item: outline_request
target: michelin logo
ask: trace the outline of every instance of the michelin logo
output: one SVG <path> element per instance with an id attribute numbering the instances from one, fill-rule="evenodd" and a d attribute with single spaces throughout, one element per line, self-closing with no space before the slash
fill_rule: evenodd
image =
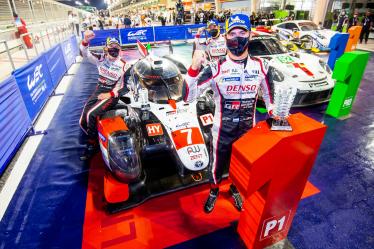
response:
<path id="1" fill-rule="evenodd" d="M 147 34 L 147 30 L 139 30 L 135 31 L 130 31 L 127 36 L 129 41 L 132 40 L 130 41 L 137 40 L 145 40 L 147 39 L 146 34 Z"/>

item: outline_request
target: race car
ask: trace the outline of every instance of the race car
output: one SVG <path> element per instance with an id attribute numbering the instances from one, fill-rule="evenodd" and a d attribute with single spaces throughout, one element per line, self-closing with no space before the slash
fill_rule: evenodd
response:
<path id="1" fill-rule="evenodd" d="M 288 21 L 281 23 L 272 26 L 272 30 L 277 33 L 280 40 L 288 40 L 299 39 L 305 41 L 307 40 L 310 41 L 312 47 L 319 49 L 321 51 L 329 51 L 329 44 L 332 37 L 338 32 L 321 28 L 311 21 L 305 20 L 297 20 L 293 21 Z"/>
<path id="2" fill-rule="evenodd" d="M 146 57 L 137 61 L 131 68 L 131 76 L 128 82 L 130 91 L 120 98 L 120 103 L 114 108 L 101 117 L 98 123 L 98 134 L 101 153 L 106 166 L 106 173 L 104 177 L 104 194 L 107 212 L 113 213 L 136 206 L 153 197 L 208 182 L 207 170 L 212 162 L 211 138 L 210 129 L 212 125 L 214 109 L 214 103 L 209 94 L 205 95 L 190 103 L 185 103 L 182 99 L 182 90 L 183 78 L 179 67 L 183 67 L 169 57 L 160 57 L 148 55 Z"/>
<path id="3" fill-rule="evenodd" d="M 304 106 L 322 103 L 329 101 L 335 82 L 331 77 L 332 71 L 326 63 L 317 56 L 310 54 L 298 52 L 290 52 L 274 37 L 265 35 L 253 36 L 249 46 L 249 51 L 251 56 L 262 58 L 266 67 L 268 68 L 268 78 L 272 94 L 274 94 L 274 86 L 277 84 L 288 84 L 293 87 L 297 88 L 297 94 L 293 103 L 293 107 Z"/>

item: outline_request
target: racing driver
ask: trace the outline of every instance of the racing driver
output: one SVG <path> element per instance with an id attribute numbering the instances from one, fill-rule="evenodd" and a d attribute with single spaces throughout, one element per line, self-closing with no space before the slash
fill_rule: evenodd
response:
<path id="1" fill-rule="evenodd" d="M 214 20 L 210 20 L 207 24 L 208 32 L 209 33 L 211 37 L 207 38 L 206 42 L 201 45 L 206 45 L 206 52 L 210 61 L 213 61 L 218 60 L 226 55 L 226 41 L 224 35 L 220 34 L 220 27 L 218 21 Z M 204 30 L 204 28 L 199 28 L 197 33 L 195 37 L 196 39 L 196 43 L 194 43 L 194 51 L 200 47 L 200 43 L 198 41 L 201 35 L 201 34 Z"/>
<path id="2" fill-rule="evenodd" d="M 254 126 L 255 120 L 255 113 L 258 90 L 261 89 L 263 98 L 270 116 L 272 112 L 272 101 L 267 80 L 266 72 L 263 64 L 261 60 L 250 57 L 248 51 L 248 47 L 251 27 L 249 17 L 243 14 L 235 14 L 226 21 L 226 34 L 227 56 L 213 63 L 209 63 L 202 70 L 201 67 L 204 62 L 204 52 L 200 50 L 196 50 L 192 60 L 192 64 L 189 69 L 185 79 L 185 83 L 183 89 L 184 100 L 188 102 L 196 98 L 206 89 L 211 88 L 214 94 L 214 100 L 216 105 L 212 130 L 213 140 L 213 163 L 210 172 L 210 192 L 205 204 L 204 209 L 205 213 L 210 213 L 213 209 L 219 193 L 219 186 L 224 171 L 228 169 L 230 162 L 232 143 Z M 242 206 L 242 199 L 236 187 L 232 183 L 230 189 L 230 193 L 233 198 L 235 207 L 241 212 Z"/>
<path id="3" fill-rule="evenodd" d="M 106 45 L 104 48 L 104 53 L 98 53 L 98 54 L 90 52 L 88 48 L 90 40 L 92 40 L 95 36 L 93 32 L 88 29 L 84 34 L 84 38 L 80 46 L 81 55 L 93 64 L 97 66 L 99 71 L 98 84 L 94 92 L 85 104 L 80 120 L 80 125 L 83 130 L 88 136 L 88 152 L 93 152 L 97 146 L 97 138 L 96 117 L 104 113 L 118 103 L 118 94 L 123 88 L 124 81 L 123 78 L 125 73 L 129 66 L 125 61 L 121 59 L 119 55 L 121 50 L 120 44 L 116 38 L 107 38 Z"/>

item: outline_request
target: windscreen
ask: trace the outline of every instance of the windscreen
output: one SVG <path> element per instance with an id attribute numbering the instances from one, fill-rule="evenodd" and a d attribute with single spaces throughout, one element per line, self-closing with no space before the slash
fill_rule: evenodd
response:
<path id="1" fill-rule="evenodd" d="M 250 41 L 249 46 L 249 52 L 251 56 L 258 56 L 271 55 L 287 53 L 288 52 L 286 48 L 278 41 L 272 38 L 255 38 Z"/>
<path id="2" fill-rule="evenodd" d="M 172 78 L 166 79 L 159 78 L 157 79 L 146 79 L 144 78 L 140 81 L 144 87 L 148 89 L 148 95 L 149 101 L 156 103 L 167 103 L 168 99 L 170 98 L 174 100 L 178 101 L 182 100 L 182 87 L 183 81 L 181 75 Z"/>
<path id="3" fill-rule="evenodd" d="M 304 23 L 299 23 L 299 25 L 302 31 L 308 31 L 319 30 L 319 28 L 315 23 L 311 22 L 302 22 Z"/>

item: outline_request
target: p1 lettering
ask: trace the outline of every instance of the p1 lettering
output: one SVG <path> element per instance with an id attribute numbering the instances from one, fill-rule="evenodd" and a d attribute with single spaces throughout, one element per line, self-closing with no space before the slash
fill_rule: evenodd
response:
<path id="1" fill-rule="evenodd" d="M 262 233 L 260 240 L 266 239 L 280 232 L 284 231 L 284 230 L 286 227 L 290 212 L 288 212 L 288 213 L 282 216 L 277 217 L 273 217 L 265 220 L 263 224 Z"/>
<path id="2" fill-rule="evenodd" d="M 204 126 L 210 125 L 213 124 L 213 115 L 210 113 L 202 115 L 201 114 L 200 119 L 201 121 Z"/>

